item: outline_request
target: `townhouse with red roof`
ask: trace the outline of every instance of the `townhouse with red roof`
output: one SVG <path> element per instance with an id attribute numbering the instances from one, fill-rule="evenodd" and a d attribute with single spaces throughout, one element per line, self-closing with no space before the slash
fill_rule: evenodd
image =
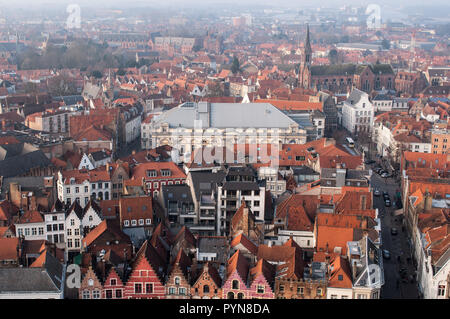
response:
<path id="1" fill-rule="evenodd" d="M 104 281 L 102 288 L 102 299 L 122 299 L 123 297 L 124 288 L 124 284 L 122 279 L 115 267 L 112 267 L 108 273 Z"/>
<path id="2" fill-rule="evenodd" d="M 18 220 L 15 224 L 14 223 L 17 237 L 22 237 L 26 240 L 37 240 L 42 239 L 47 240 L 46 233 L 46 227 L 44 218 L 42 213 L 38 211 L 34 210 L 35 211 L 26 211 L 21 215 L 20 215 Z"/>
<path id="3" fill-rule="evenodd" d="M 110 174 L 104 167 L 88 171 L 86 170 L 67 170 L 58 172 L 57 177 L 57 188 L 58 198 L 62 203 L 70 204 L 76 201 L 82 206 L 84 207 L 91 198 L 101 200 L 107 200 L 111 199 L 112 186 Z"/>
<path id="4" fill-rule="evenodd" d="M 157 251 L 149 241 L 145 241 L 137 253 L 132 265 L 132 270 L 128 277 L 127 281 L 124 288 L 124 299 L 165 299 L 165 276 L 167 268 L 167 261 L 159 255 Z"/>
<path id="5" fill-rule="evenodd" d="M 217 269 L 212 263 L 206 262 L 201 269 L 197 270 L 198 274 L 193 278 L 193 282 L 191 286 L 191 293 L 192 299 L 222 299 L 222 280 Z"/>
<path id="6" fill-rule="evenodd" d="M 351 269 L 347 259 L 345 259 L 341 256 L 337 255 L 330 261 L 330 263 L 328 267 L 329 275 L 327 290 L 327 299 L 353 299 L 353 286 Z"/>
<path id="7" fill-rule="evenodd" d="M 79 291 L 79 299 L 101 299 L 102 295 L 102 290 L 103 288 L 102 283 L 90 265 L 88 271 L 84 275 L 81 281 Z"/>
<path id="8" fill-rule="evenodd" d="M 320 201 L 318 195 L 312 195 L 292 194 L 277 205 L 275 209 L 274 224 L 274 232 L 277 236 L 277 241 L 281 244 L 290 239 L 294 240 L 301 248 L 307 249 L 311 249 L 315 247 L 316 243 L 314 228 L 316 213 L 319 207 Z"/>
<path id="9" fill-rule="evenodd" d="M 108 251 L 112 251 L 119 257 L 128 259 L 131 259 L 133 251 L 132 243 L 128 235 L 127 235 L 120 230 L 116 221 L 107 220 L 103 220 L 99 225 L 94 228 L 87 234 L 86 234 L 82 240 L 82 250 L 83 254 L 98 255 L 101 253 L 105 254 Z"/>
<path id="10" fill-rule="evenodd" d="M 134 167 L 132 173 L 132 179 L 141 181 L 145 191 L 145 193 L 156 198 L 161 191 L 161 186 L 166 185 L 181 184 L 185 183 L 186 175 L 175 163 L 171 162 L 149 162 L 147 163 L 141 163 Z"/>
<path id="11" fill-rule="evenodd" d="M 322 213 L 318 213 L 316 217 L 315 229 L 316 241 L 316 251 L 325 253 L 327 255 L 335 254 L 343 256 L 347 255 L 347 242 L 360 239 L 367 233 L 374 242 L 379 242 L 379 233 L 375 228 L 377 224 L 374 219 L 368 216 L 338 214 Z"/>
<path id="12" fill-rule="evenodd" d="M 424 298 L 448 298 L 449 294 L 448 275 L 448 254 L 450 247 L 448 238 L 449 210 L 448 199 L 450 195 L 450 182 L 448 173 L 449 161 L 446 154 L 431 154 L 404 152 L 402 159 L 402 193 L 404 224 L 410 236 L 414 259 L 417 263 L 418 272 L 417 277 L 420 292 Z"/>
<path id="13" fill-rule="evenodd" d="M 249 270 L 249 279 L 250 285 L 248 295 L 250 299 L 275 299 L 274 288 L 275 276 L 276 270 L 276 266 L 269 263 L 263 259 L 259 259 L 255 266 Z"/>
<path id="14" fill-rule="evenodd" d="M 165 283 L 166 293 L 166 299 L 190 299 L 191 288 L 190 284 L 191 280 L 191 270 L 192 260 L 186 255 L 181 248 L 169 267 L 166 284 Z"/>
<path id="15" fill-rule="evenodd" d="M 119 200 L 119 215 L 120 227 L 122 231 L 126 231 L 126 229 L 130 229 L 139 227 L 143 228 L 147 230 L 153 225 L 154 219 L 152 197 L 142 196 L 140 197 L 121 197 Z"/>
<path id="16" fill-rule="evenodd" d="M 229 259 L 227 263 L 226 274 L 226 278 L 223 284 L 222 289 L 222 299 L 248 299 L 249 297 L 248 280 L 250 267 L 249 263 L 242 253 L 238 249 Z"/>

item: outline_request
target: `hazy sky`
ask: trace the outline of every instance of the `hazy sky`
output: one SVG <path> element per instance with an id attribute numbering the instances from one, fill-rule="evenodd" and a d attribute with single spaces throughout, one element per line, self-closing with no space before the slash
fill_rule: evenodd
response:
<path id="1" fill-rule="evenodd" d="M 243 4 L 259 4 L 275 6 L 280 5 L 284 6 L 288 5 L 301 7 L 302 5 L 309 6 L 329 6 L 358 5 L 373 3 L 395 7 L 405 5 L 425 5 L 429 6 L 442 5 L 448 5 L 448 0 L 430 0 L 426 1 L 422 0 L 233 0 L 229 1 L 225 0 L 189 0 L 189 4 L 204 4 L 225 3 L 229 2 Z M 0 0 L 0 5 L 5 8 L 12 7 L 27 7 L 34 6 L 57 5 L 59 6 L 73 3 L 81 5 L 92 6 L 107 6 L 128 7 L 138 5 L 148 5 L 175 4 L 182 3 L 187 4 L 187 0 L 129 0 L 125 1 L 121 0 L 99 0 L 95 1 L 89 0 L 18 0 L 14 1 L 8 0 Z"/>

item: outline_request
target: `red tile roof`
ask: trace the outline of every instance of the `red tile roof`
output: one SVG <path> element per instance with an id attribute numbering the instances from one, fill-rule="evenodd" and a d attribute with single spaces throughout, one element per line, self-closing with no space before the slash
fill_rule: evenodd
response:
<path id="1" fill-rule="evenodd" d="M 152 198 L 147 196 L 142 196 L 140 197 L 121 197 L 119 200 L 120 220 L 122 225 L 124 220 L 135 220 L 144 219 L 144 223 L 146 219 L 151 219 L 153 222 L 153 207 Z"/>
<path id="2" fill-rule="evenodd" d="M 341 256 L 336 256 L 332 261 L 329 266 L 330 270 L 328 283 L 328 287 L 337 288 L 347 288 L 352 289 L 352 277 L 351 273 L 350 266 L 347 259 L 342 258 Z"/>
<path id="3" fill-rule="evenodd" d="M 277 108 L 283 111 L 313 110 L 317 110 L 322 111 L 323 109 L 323 103 L 319 102 L 298 101 L 290 100 L 265 99 L 258 99 L 253 102 L 256 103 L 269 103 L 276 107 Z"/>
<path id="4" fill-rule="evenodd" d="M 257 263 L 254 267 L 250 269 L 250 283 L 260 275 L 263 275 L 269 284 L 271 286 L 274 282 L 276 270 L 276 266 L 269 263 L 265 260 L 263 259 L 259 259 Z"/>
<path id="5" fill-rule="evenodd" d="M 0 260 L 14 260 L 18 259 L 18 252 L 19 242 L 20 244 L 19 238 L 0 238 Z"/>
<path id="6" fill-rule="evenodd" d="M 185 179 L 186 175 L 175 163 L 171 162 L 149 162 L 145 163 L 140 163 L 133 169 L 132 178 L 141 180 L 143 177 L 145 180 L 172 179 Z M 150 170 L 155 170 L 158 175 L 155 177 L 148 177 L 146 172 Z M 162 176 L 161 170 L 171 170 L 171 176 Z"/>
<path id="7" fill-rule="evenodd" d="M 258 249 L 256 245 L 251 241 L 242 233 L 232 239 L 230 246 L 233 248 L 240 244 L 244 247 L 251 253 L 256 256 L 258 251 Z"/>
<path id="8" fill-rule="evenodd" d="M 41 213 L 37 211 L 25 211 L 23 215 L 19 217 L 19 224 L 34 223 L 40 223 L 44 221 L 44 219 Z"/>
<path id="9" fill-rule="evenodd" d="M 247 283 L 247 278 L 249 270 L 249 264 L 247 260 L 238 249 L 228 261 L 227 264 L 227 278 L 231 276 L 235 270 L 237 272 L 242 280 L 246 283 Z"/>

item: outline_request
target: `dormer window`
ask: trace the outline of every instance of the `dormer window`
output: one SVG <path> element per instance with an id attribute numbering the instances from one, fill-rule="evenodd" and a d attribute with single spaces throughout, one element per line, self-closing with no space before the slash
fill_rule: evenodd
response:
<path id="1" fill-rule="evenodd" d="M 157 174 L 156 170 L 147 170 L 147 177 L 156 177 L 157 175 Z"/>
<path id="2" fill-rule="evenodd" d="M 161 170 L 161 175 L 164 176 L 169 176 L 171 175 L 171 171 L 166 169 L 162 169 L 164 170 Z"/>

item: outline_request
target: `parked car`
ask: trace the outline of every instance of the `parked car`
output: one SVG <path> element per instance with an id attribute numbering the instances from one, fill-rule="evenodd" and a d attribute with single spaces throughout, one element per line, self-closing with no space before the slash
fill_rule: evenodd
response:
<path id="1" fill-rule="evenodd" d="M 393 227 L 392 229 L 391 227 L 391 234 L 393 235 L 397 235 L 398 233 L 397 228 Z"/>
<path id="2" fill-rule="evenodd" d="M 391 207 L 391 201 L 388 199 L 386 199 L 385 202 L 385 206 L 387 207 Z"/>
<path id="3" fill-rule="evenodd" d="M 391 256 L 389 251 L 384 249 L 382 252 L 383 253 L 383 257 L 386 259 L 390 259 Z"/>
<path id="4" fill-rule="evenodd" d="M 384 200 L 389 199 L 390 199 L 390 197 L 388 193 L 389 192 L 383 191 L 382 196 L 383 194 L 383 199 L 386 199 Z"/>
<path id="5" fill-rule="evenodd" d="M 391 177 L 391 173 L 390 175 L 388 172 L 384 172 L 380 175 L 382 176 L 380 177 L 387 178 Z"/>
<path id="6" fill-rule="evenodd" d="M 376 188 L 373 193 L 374 196 L 380 196 L 381 194 L 380 190 L 377 188 Z"/>

